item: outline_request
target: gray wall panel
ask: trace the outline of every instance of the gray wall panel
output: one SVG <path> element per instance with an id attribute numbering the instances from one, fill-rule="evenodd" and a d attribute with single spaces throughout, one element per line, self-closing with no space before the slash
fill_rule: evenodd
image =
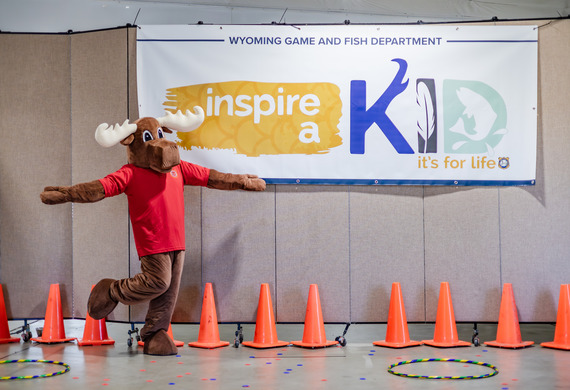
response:
<path id="1" fill-rule="evenodd" d="M 437 313 L 440 287 L 441 282 L 449 282 L 456 321 L 497 321 L 500 301 L 500 248 L 498 202 L 498 188 L 482 188 L 464 189 L 431 187 L 425 189 L 424 211 L 426 295 L 426 317 L 428 321 L 435 321 Z"/>
<path id="2" fill-rule="evenodd" d="M 425 321 L 424 298 L 424 248 L 423 225 L 423 187 L 352 187 L 350 191 L 350 250 L 351 322 L 387 322 L 392 283 L 399 282 L 401 287 L 408 321 Z"/>
<path id="3" fill-rule="evenodd" d="M 286 322 L 303 322 L 305 318 L 308 294 L 310 284 L 318 284 L 324 322 L 348 322 L 350 317 L 349 256 L 348 208 L 348 188 L 344 186 L 277 186 L 275 212 L 276 220 L 277 298 L 277 321 Z"/>
<path id="4" fill-rule="evenodd" d="M 63 36 L 0 35 L 0 133 L 2 137 L 0 156 L 0 279 L 3 284 L 8 318 L 44 318 L 50 284 L 60 283 L 63 315 L 69 318 L 72 314 L 72 291 L 71 206 L 50 207 L 42 204 L 38 196 L 46 185 L 57 184 L 70 185 L 71 173 L 69 114 L 71 99 L 69 82 L 70 70 L 69 37 Z"/>
<path id="5" fill-rule="evenodd" d="M 505 188 L 500 191 L 502 257 L 502 283 L 512 283 L 521 321 L 553 321 L 556 317 L 560 285 L 570 282 L 570 239 L 570 171 L 568 167 L 570 163 L 570 135 L 569 131 L 570 115 L 570 73 L 565 70 L 570 59 L 570 23 L 566 21 L 556 21 L 539 29 L 539 94 L 537 180 L 536 186 L 525 188 Z"/>
<path id="6" fill-rule="evenodd" d="M 120 144 L 109 148 L 102 148 L 94 139 L 95 128 L 101 123 L 122 123 L 128 117 L 127 86 L 127 30 L 112 30 L 94 33 L 73 35 L 71 39 L 72 67 L 72 164 L 72 178 L 73 184 L 95 180 L 115 171 L 127 162 L 125 147 Z M 127 203 L 125 194 L 113 198 L 105 199 L 95 204 L 73 204 L 73 239 L 75 316 L 82 317 L 86 316 L 86 304 L 91 286 L 104 277 L 119 278 L 129 276 L 128 258 L 129 248 Z M 128 308 L 121 305 L 108 317 L 112 320 L 128 320 Z"/>
<path id="7" fill-rule="evenodd" d="M 260 287 L 261 283 L 269 283 L 274 297 L 275 291 L 275 251 L 274 190 L 270 185 L 265 192 L 226 191 L 202 189 L 202 285 L 209 282 L 213 285 L 219 322 L 255 322 Z M 203 287 L 199 290 L 202 297 Z"/>

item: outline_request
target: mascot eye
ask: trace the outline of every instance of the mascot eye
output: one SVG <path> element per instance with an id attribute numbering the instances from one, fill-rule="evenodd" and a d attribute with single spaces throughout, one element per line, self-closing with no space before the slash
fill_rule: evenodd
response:
<path id="1" fill-rule="evenodd" d="M 164 136 L 163 132 L 161 128 L 157 128 L 159 129 L 157 131 L 159 140 L 160 138 L 164 138 Z"/>
<path id="2" fill-rule="evenodd" d="M 149 130 L 145 130 L 143 133 L 143 142 L 147 142 L 153 140 L 153 137 Z"/>

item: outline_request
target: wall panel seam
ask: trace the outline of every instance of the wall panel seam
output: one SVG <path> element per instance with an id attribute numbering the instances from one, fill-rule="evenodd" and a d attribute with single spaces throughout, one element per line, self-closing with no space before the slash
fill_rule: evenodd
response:
<path id="1" fill-rule="evenodd" d="M 69 110 L 69 143 L 71 160 L 70 158 L 70 185 L 73 184 L 73 114 L 73 72 L 72 49 L 72 36 L 68 34 L 68 50 L 69 72 L 69 87 L 70 91 Z M 74 250 L 75 245 L 74 236 L 74 211 L 75 205 L 71 202 L 71 300 L 71 318 L 75 319 L 75 289 L 74 266 L 75 261 L 74 256 L 75 251 Z"/>
<path id="2" fill-rule="evenodd" d="M 425 215 L 425 186 L 422 186 L 422 223 L 423 245 L 423 277 L 424 289 L 423 303 L 424 309 L 424 322 L 427 322 L 427 291 L 426 268 L 426 248 Z"/>

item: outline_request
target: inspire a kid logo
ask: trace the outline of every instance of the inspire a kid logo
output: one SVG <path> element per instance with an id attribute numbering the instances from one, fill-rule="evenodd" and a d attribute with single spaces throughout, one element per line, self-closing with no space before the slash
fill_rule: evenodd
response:
<path id="1" fill-rule="evenodd" d="M 499 144 L 506 133 L 507 112 L 503 99 L 492 87 L 479 81 L 459 80 L 444 80 L 440 86 L 433 78 L 421 78 L 412 83 L 407 76 L 408 62 L 398 57 L 391 61 L 399 66 L 389 85 L 383 90 L 369 89 L 365 80 L 351 80 L 350 85 L 350 112 L 349 137 L 341 137 L 339 127 L 343 104 L 339 87 L 332 83 L 321 82 L 307 83 L 279 83 L 244 81 L 232 81 L 171 88 L 167 92 L 167 100 L 164 104 L 167 108 L 184 111 L 198 105 L 205 109 L 206 119 L 200 129 L 187 133 L 178 133 L 179 145 L 188 151 L 194 148 L 213 150 L 223 149 L 247 156 L 299 154 L 313 155 L 327 153 L 344 143 L 349 143 L 350 154 L 365 154 L 366 132 L 380 130 L 398 154 L 438 153 L 438 138 L 442 137 L 444 154 L 493 154 L 493 149 Z M 390 116 L 390 105 L 402 104 L 400 97 L 412 84 L 415 88 L 417 115 L 417 129 L 401 128 L 401 118 Z M 417 148 L 412 147 L 410 133 L 417 130 Z M 442 108 L 438 107 L 438 88 L 443 95 Z M 439 127 L 438 118 L 443 116 L 443 131 Z M 508 168 L 508 160 L 503 162 L 501 168 Z M 413 105 L 414 101 L 405 101 L 405 105 Z"/>

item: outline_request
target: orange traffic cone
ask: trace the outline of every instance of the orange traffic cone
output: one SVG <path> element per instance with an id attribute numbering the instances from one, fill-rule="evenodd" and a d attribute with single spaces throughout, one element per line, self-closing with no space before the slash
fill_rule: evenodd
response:
<path id="1" fill-rule="evenodd" d="M 256 348 L 266 348 L 286 346 L 290 343 L 278 340 L 273 308 L 271 298 L 269 285 L 266 283 L 261 284 L 256 323 L 254 338 L 253 342 L 248 341 L 241 343 L 246 346 Z"/>
<path id="2" fill-rule="evenodd" d="M 2 285 L 0 285 L 0 344 L 19 342 L 20 338 L 14 338 L 10 337 L 10 333 L 5 304 Z"/>
<path id="3" fill-rule="evenodd" d="M 410 340 L 408 329 L 407 321 L 401 289 L 400 283 L 396 282 L 392 284 L 392 287 L 386 335 L 386 340 L 373 342 L 374 345 L 386 347 L 399 348 L 423 345 L 421 341 Z"/>
<path id="4" fill-rule="evenodd" d="M 505 283 L 503 287 L 502 297 L 498 325 L 496 340 L 495 341 L 485 342 L 484 344 L 488 346 L 506 348 L 520 348 L 532 345 L 534 341 L 522 341 L 519 324 L 517 310 L 511 283 Z"/>
<path id="5" fill-rule="evenodd" d="M 540 345 L 544 347 L 567 350 L 570 350 L 570 284 L 563 284 L 560 289 L 560 293 L 555 331 L 554 341 L 541 343 Z"/>
<path id="6" fill-rule="evenodd" d="M 210 349 L 219 347 L 228 346 L 230 342 L 220 341 L 219 331 L 212 285 L 211 283 L 206 283 L 204 293 L 198 341 L 188 343 L 189 346 L 193 347 L 206 348 Z"/>
<path id="7" fill-rule="evenodd" d="M 51 284 L 48 299 L 47 306 L 42 335 L 36 338 L 31 338 L 32 341 L 43 343 L 58 343 L 71 341 L 76 339 L 75 337 L 71 338 L 66 338 L 63 317 L 59 284 Z"/>
<path id="8" fill-rule="evenodd" d="M 441 282 L 440 291 L 434 335 L 434 340 L 423 340 L 424 344 L 437 347 L 449 347 L 470 346 L 471 343 L 459 340 L 458 338 L 455 319 L 449 286 L 448 282 Z"/>
<path id="9" fill-rule="evenodd" d="M 296 346 L 316 348 L 317 347 L 326 347 L 338 344 L 338 341 L 334 341 L 326 340 L 326 337 L 318 289 L 317 284 L 311 284 L 309 291 L 308 302 L 306 310 L 303 338 L 302 341 L 292 341 L 291 343 Z"/>
<path id="10" fill-rule="evenodd" d="M 176 340 L 174 338 L 171 324 L 169 324 L 169 327 L 167 331 L 167 335 L 172 339 L 176 347 L 180 347 L 184 346 L 184 342 Z M 142 341 L 138 341 L 138 345 L 140 346 L 144 346 L 144 342 Z"/>
<path id="11" fill-rule="evenodd" d="M 87 312 L 86 316 L 86 320 L 84 330 L 83 339 L 78 340 L 77 344 L 80 346 L 105 345 L 111 345 L 115 343 L 114 340 L 109 338 L 107 332 L 105 318 L 98 320 L 94 320 Z M 94 285 L 92 285 L 93 290 Z"/>

